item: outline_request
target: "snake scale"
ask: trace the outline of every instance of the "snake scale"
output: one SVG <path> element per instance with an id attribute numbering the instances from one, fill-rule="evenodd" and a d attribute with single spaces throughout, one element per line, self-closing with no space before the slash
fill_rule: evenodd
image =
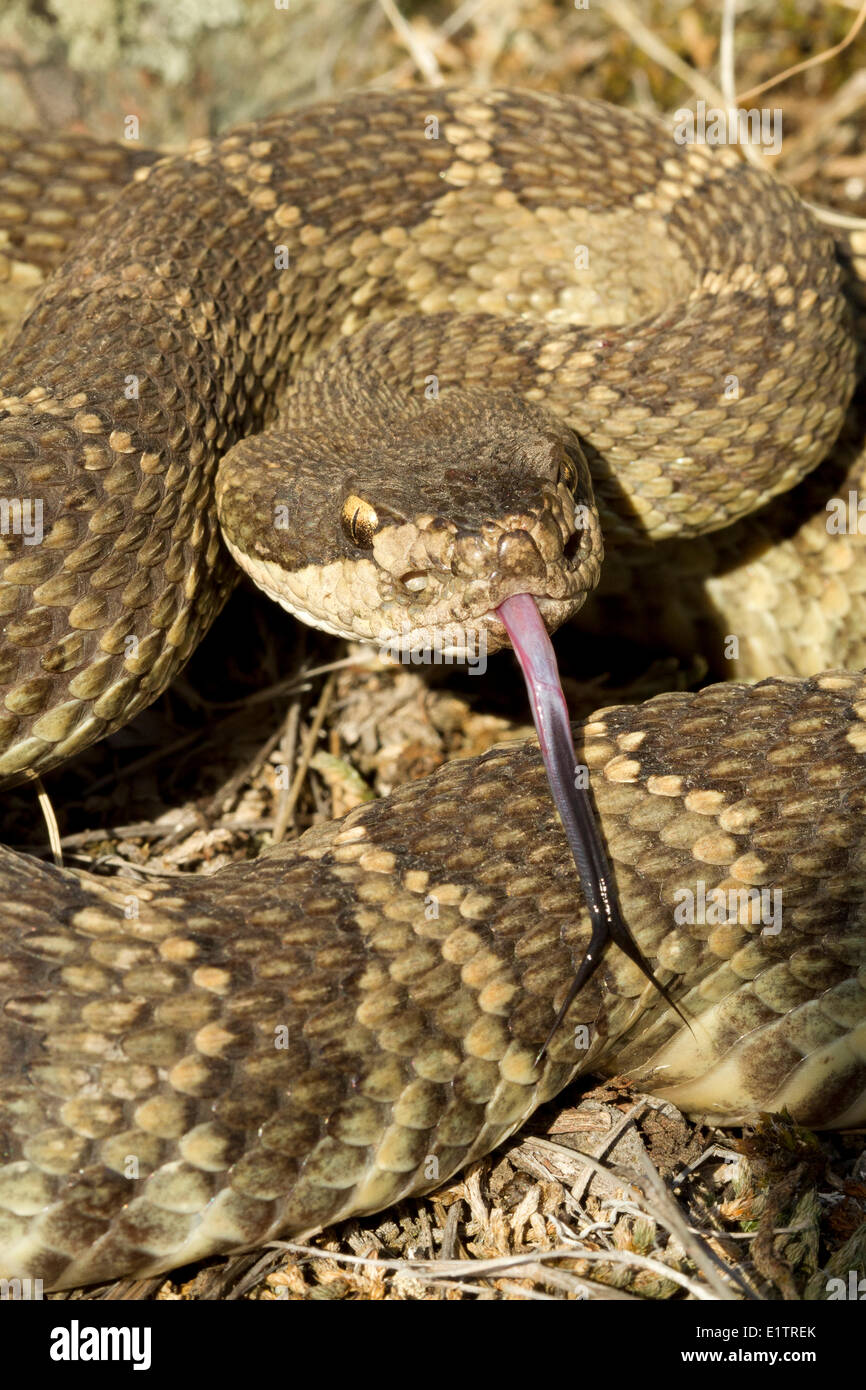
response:
<path id="1" fill-rule="evenodd" d="M 272 118 L 162 160 L 46 135 L 0 137 L 0 223 L 11 251 L 57 268 L 0 358 L 0 494 L 7 504 L 0 551 L 0 773 L 9 783 L 34 777 L 126 722 L 168 685 L 220 608 L 233 579 L 216 512 L 232 553 L 290 609 L 357 636 L 428 632 L 448 617 L 502 645 L 496 605 L 528 590 L 551 628 L 576 611 L 599 576 L 599 526 L 609 551 L 592 625 L 618 609 L 626 626 L 654 605 L 682 638 L 691 590 L 735 617 L 742 639 L 737 675 L 771 677 L 600 711 L 577 730 L 626 919 L 654 969 L 693 1022 L 689 1032 L 629 959 L 610 951 L 537 1067 L 534 1059 L 588 940 L 587 917 L 535 744 L 493 749 L 210 878 L 136 880 L 61 870 L 0 848 L 0 1274 L 41 1277 L 48 1288 L 158 1271 L 285 1233 L 300 1236 L 431 1187 L 498 1143 L 580 1071 L 625 1072 L 690 1112 L 733 1124 L 783 1106 L 812 1126 L 846 1127 L 866 1120 L 866 677 L 825 666 L 866 664 L 866 558 L 858 531 L 829 534 L 825 500 L 859 488 L 865 464 L 857 430 L 855 344 L 837 247 L 794 194 L 729 151 L 675 143 L 660 123 L 601 104 L 542 93 L 441 91 L 365 95 Z M 43 504 L 43 536 L 10 524 L 9 499 Z M 721 887 L 732 911 L 677 911 Z M 779 921 L 755 908 L 781 895 Z"/>

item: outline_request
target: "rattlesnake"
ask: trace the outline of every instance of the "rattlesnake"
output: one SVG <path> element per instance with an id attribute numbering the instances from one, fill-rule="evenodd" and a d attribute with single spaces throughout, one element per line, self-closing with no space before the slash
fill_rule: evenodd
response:
<path id="1" fill-rule="evenodd" d="M 17 781 L 56 765 L 130 718 L 166 687 L 217 612 L 233 580 L 217 524 L 215 493 L 230 550 L 291 609 L 367 639 L 432 636 L 445 617 L 501 646 L 500 603 L 529 591 L 552 627 L 576 611 L 599 575 L 601 528 L 621 593 L 649 592 L 662 559 L 691 583 L 733 544 L 741 596 L 760 566 L 780 565 L 779 678 L 598 712 L 578 732 L 627 923 L 691 1025 L 686 1028 L 632 962 L 610 951 L 537 1066 L 536 1057 L 588 939 L 573 866 L 531 744 L 457 764 L 250 863 L 185 883 L 68 873 L 0 849 L 0 1273 L 41 1277 L 49 1288 L 162 1269 L 285 1232 L 300 1235 L 428 1187 L 495 1145 L 579 1071 L 625 1071 L 691 1112 L 734 1123 L 781 1105 L 811 1125 L 853 1125 L 866 1116 L 863 804 L 866 679 L 840 671 L 794 680 L 804 636 L 812 667 L 860 659 L 862 561 L 858 537 L 829 535 L 824 501 L 859 485 L 862 463 L 828 455 L 843 424 L 856 445 L 855 345 L 834 244 L 793 194 L 728 151 L 675 143 L 660 124 L 599 103 L 525 92 L 372 94 L 267 120 L 160 162 L 34 136 L 0 140 L 0 214 L 11 248 L 62 263 L 0 361 L 0 496 L 42 506 L 42 542 L 3 526 L 0 774 Z M 134 182 L 74 241 L 76 189 L 111 189 L 138 168 Z M 781 916 L 768 919 L 751 889 L 781 894 Z M 730 914 L 705 910 L 718 886 L 735 895 Z M 248 436 L 270 427 L 262 475 L 257 457 Z M 757 552 L 781 516 L 771 555 Z M 275 468 L 291 456 L 294 481 Z"/>

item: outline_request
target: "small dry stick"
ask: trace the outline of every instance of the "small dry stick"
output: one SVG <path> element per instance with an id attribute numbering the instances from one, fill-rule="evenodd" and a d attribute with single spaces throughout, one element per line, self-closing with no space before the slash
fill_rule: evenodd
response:
<path id="1" fill-rule="evenodd" d="M 430 46 L 422 43 L 418 35 L 399 10 L 394 0 L 379 0 L 382 9 L 397 34 L 410 54 L 425 81 L 432 86 L 441 86 L 443 82 L 442 74 L 435 56 Z"/>
<path id="2" fill-rule="evenodd" d="M 836 56 L 848 46 L 856 37 L 866 20 L 866 0 L 864 0 L 852 27 L 847 36 L 836 45 L 790 67 L 774 77 L 740 94 L 738 98 L 739 103 L 747 101 L 801 72 L 825 62 Z"/>
<path id="3" fill-rule="evenodd" d="M 331 700 L 335 684 L 335 677 L 333 674 L 328 677 L 323 688 L 313 721 L 305 737 L 297 770 L 287 797 L 280 809 L 274 827 L 272 843 L 279 844 L 282 840 L 287 826 L 296 804 L 309 768 L 309 764 Z"/>
<path id="4" fill-rule="evenodd" d="M 51 800 L 43 785 L 41 778 L 37 777 L 35 781 L 38 800 L 48 832 L 49 843 L 55 864 L 59 867 L 63 868 L 63 859 L 62 846 L 58 823 Z"/>
<path id="5" fill-rule="evenodd" d="M 682 59 L 657 35 L 642 21 L 626 0 L 601 0 L 601 7 L 619 27 L 625 31 L 636 45 L 653 60 L 679 78 L 690 88 L 706 100 L 715 104 L 724 105 L 722 94 L 714 84 Z"/>
<path id="6" fill-rule="evenodd" d="M 563 1259 L 587 1262 L 610 1263 L 647 1270 L 684 1288 L 695 1299 L 715 1302 L 715 1295 L 710 1289 L 660 1261 L 633 1252 L 614 1249 L 598 1251 L 567 1247 L 524 1254 L 512 1254 L 490 1259 L 441 1261 L 385 1259 L 377 1257 L 360 1257 L 284 1241 L 274 1241 L 272 1247 L 302 1256 L 351 1265 L 372 1264 L 383 1270 L 393 1269 L 420 1278 L 467 1274 L 477 1277 L 497 1275 L 505 1270 Z"/>

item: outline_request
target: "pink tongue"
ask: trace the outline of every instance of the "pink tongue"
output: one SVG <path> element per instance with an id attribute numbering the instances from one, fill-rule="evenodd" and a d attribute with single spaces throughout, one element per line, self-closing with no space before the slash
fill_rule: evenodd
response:
<path id="1" fill-rule="evenodd" d="M 533 596 L 521 593 L 504 601 L 496 610 L 510 638 L 525 679 L 549 784 L 580 875 L 581 888 L 592 922 L 591 940 L 553 1025 L 535 1060 L 538 1065 L 575 996 L 597 968 L 609 939 L 614 941 L 641 970 L 682 1018 L 682 1014 L 656 979 L 621 915 L 610 867 L 587 787 L 575 785 L 578 770 L 565 698 L 562 692 L 554 650 Z"/>

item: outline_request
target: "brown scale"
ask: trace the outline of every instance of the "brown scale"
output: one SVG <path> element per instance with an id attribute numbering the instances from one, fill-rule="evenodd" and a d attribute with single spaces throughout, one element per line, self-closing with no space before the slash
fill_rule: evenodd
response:
<path id="1" fill-rule="evenodd" d="M 556 828 L 539 753 L 530 743 L 453 765 L 258 859 L 203 880 L 140 883 L 57 870 L 3 850 L 0 858 L 5 931 L 0 1040 L 0 1266 L 62 1287 L 128 1273 L 150 1273 L 277 1233 L 301 1237 L 342 1216 L 376 1209 L 432 1185 L 429 1160 L 436 1158 L 440 1180 L 509 1135 L 534 1107 L 581 1071 L 622 1072 L 695 1113 L 729 1124 L 785 1105 L 806 1124 L 861 1124 L 866 1114 L 866 939 L 862 930 L 866 873 L 860 829 L 866 804 L 866 683 L 841 671 L 810 680 L 722 686 L 600 712 L 579 729 L 623 908 L 644 953 L 693 1021 L 690 1035 L 630 961 L 613 951 L 575 1002 L 541 1069 L 533 1061 L 589 936 L 568 847 Z M 676 890 L 698 881 L 728 890 L 769 883 L 783 895 L 782 931 L 767 935 L 746 910 L 734 922 L 674 924 Z M 785 796 L 765 769 L 806 738 L 810 756 L 788 766 Z M 137 919 L 125 913 L 131 896 L 140 901 Z"/>

